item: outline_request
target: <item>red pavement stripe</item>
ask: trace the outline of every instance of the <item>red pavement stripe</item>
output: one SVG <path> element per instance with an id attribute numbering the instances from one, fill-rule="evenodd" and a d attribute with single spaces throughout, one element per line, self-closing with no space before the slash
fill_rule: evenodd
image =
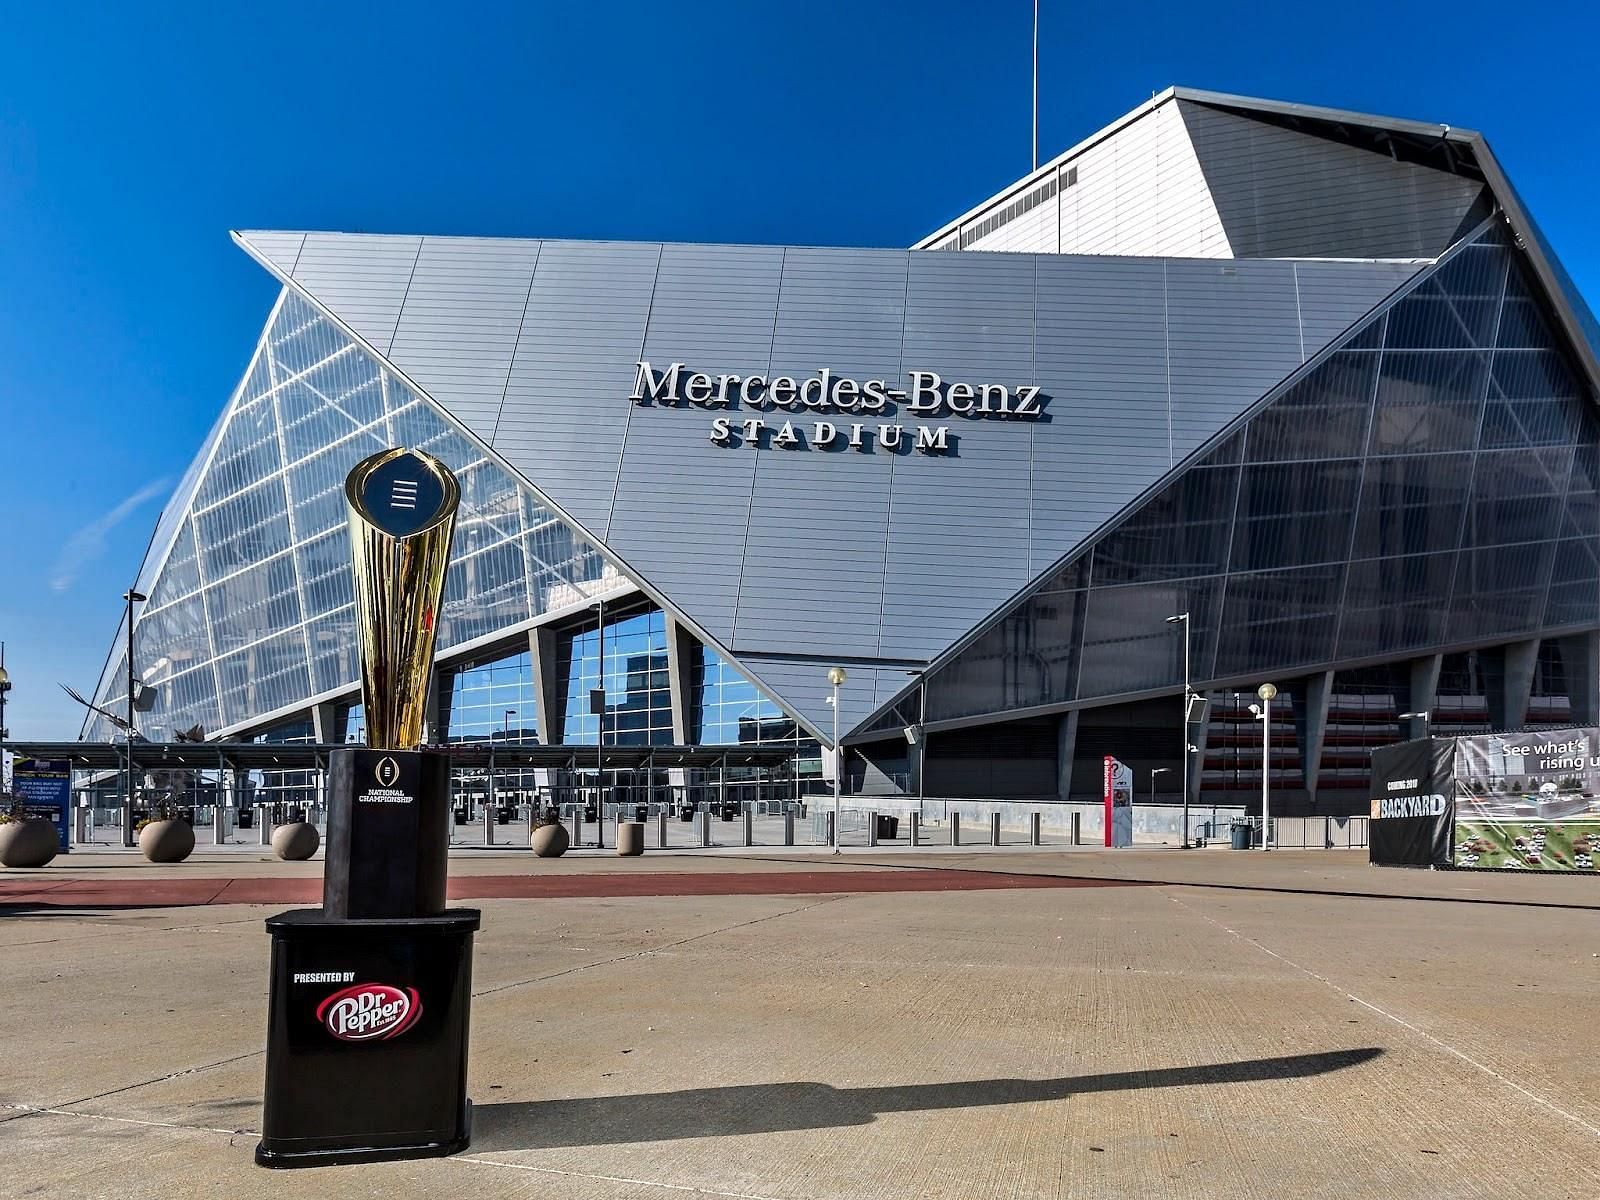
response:
<path id="1" fill-rule="evenodd" d="M 291 903 L 321 906 L 323 884 L 320 878 L 247 878 L 230 880 L 215 903 L 230 904 L 270 904 Z"/>
<path id="2" fill-rule="evenodd" d="M 227 881 L 215 879 L 167 879 L 144 882 L 126 882 L 114 880 L 69 880 L 56 887 L 40 888 L 27 885 L 0 884 L 0 905 L 56 906 L 61 907 L 172 907 L 208 905 L 224 890 Z"/>
<path id="3" fill-rule="evenodd" d="M 589 874 L 488 876 L 458 876 L 448 880 L 451 900 L 515 898 L 574 898 L 830 894 L 876 892 L 921 892 L 1125 886 L 1145 886 L 1127 881 L 953 870 L 845 870 L 769 872 L 613 872 Z M 215 904 L 316 904 L 321 898 L 321 880 L 313 878 L 273 879 L 209 879 L 113 880 L 56 879 L 45 885 L 33 880 L 0 880 L 0 905 L 38 907 L 176 907 Z"/>
<path id="4" fill-rule="evenodd" d="M 594 875 L 457 877 L 448 881 L 451 899 L 614 897 L 827 894 L 866 892 L 952 891 L 1120 885 L 1120 881 L 1093 880 L 969 871 L 887 870 L 691 873 L 611 873 Z"/>

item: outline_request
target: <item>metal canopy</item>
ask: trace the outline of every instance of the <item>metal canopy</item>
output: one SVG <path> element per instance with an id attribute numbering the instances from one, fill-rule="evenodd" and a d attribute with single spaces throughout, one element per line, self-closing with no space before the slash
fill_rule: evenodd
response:
<path id="1" fill-rule="evenodd" d="M 427 747 L 447 754 L 456 767 L 591 769 L 598 763 L 605 771 L 681 767 L 774 767 L 787 762 L 792 751 L 778 747 L 737 746 L 721 747 L 659 745 L 653 746 L 608 746 L 597 750 L 592 746 L 536 746 L 471 743 Z M 324 767 L 331 752 L 352 747 L 335 744 L 191 743 L 135 743 L 131 746 L 133 763 L 142 768 L 187 768 L 197 770 L 310 770 Z M 82 742 L 11 742 L 9 748 L 20 757 L 69 761 L 74 769 L 117 769 L 127 764 L 128 743 Z"/>

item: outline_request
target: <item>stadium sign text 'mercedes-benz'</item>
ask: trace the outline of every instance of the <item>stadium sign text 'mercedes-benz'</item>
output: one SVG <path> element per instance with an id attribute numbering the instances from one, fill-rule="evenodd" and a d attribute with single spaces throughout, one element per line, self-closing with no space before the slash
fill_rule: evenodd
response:
<path id="1" fill-rule="evenodd" d="M 918 418 L 958 417 L 970 419 L 1039 420 L 1046 400 L 1038 387 L 945 382 L 937 372 L 918 370 L 908 372 L 909 388 L 892 388 L 882 379 L 860 381 L 823 369 L 803 380 L 788 376 L 691 373 L 679 362 L 660 372 L 641 359 L 631 400 L 640 405 L 755 411 L 769 416 L 715 416 L 709 438 L 716 445 L 794 449 L 915 450 L 927 454 L 950 453 L 953 441 L 947 425 L 905 425 L 890 421 L 867 422 L 856 418 L 889 417 L 899 413 Z"/>

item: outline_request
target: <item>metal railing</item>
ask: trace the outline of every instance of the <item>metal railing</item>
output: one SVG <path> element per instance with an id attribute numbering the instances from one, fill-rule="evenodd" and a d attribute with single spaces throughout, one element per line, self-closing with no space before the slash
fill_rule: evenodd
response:
<path id="1" fill-rule="evenodd" d="M 826 796 L 791 799 L 717 798 L 717 789 L 674 785 L 639 790 L 549 785 L 489 802 L 486 796 L 458 794 L 452 807 L 452 844 L 526 848 L 534 820 L 553 818 L 568 826 L 575 847 L 615 848 L 617 822 L 638 821 L 646 825 L 646 847 L 653 850 L 832 845 L 833 806 Z M 839 840 L 844 847 L 1044 847 L 1101 846 L 1100 816 L 1091 805 L 1036 805 L 968 801 L 884 806 L 886 797 L 841 805 Z M 326 811 L 322 803 L 257 802 L 242 809 L 222 806 L 224 825 L 218 830 L 214 803 L 179 808 L 206 844 L 266 844 L 273 827 L 296 819 L 326 826 Z M 1284 849 L 1359 849 L 1368 845 L 1369 819 L 1364 816 L 1274 817 L 1271 845 Z M 88 845 L 116 845 L 122 840 L 122 807 L 97 805 L 74 810 L 73 841 Z M 1195 820 L 1190 831 L 1197 840 L 1228 844 L 1233 823 L 1244 819 L 1251 827 L 1250 846 L 1261 846 L 1260 818 L 1232 816 Z M 146 802 L 157 797 L 136 794 L 135 821 L 151 811 Z"/>

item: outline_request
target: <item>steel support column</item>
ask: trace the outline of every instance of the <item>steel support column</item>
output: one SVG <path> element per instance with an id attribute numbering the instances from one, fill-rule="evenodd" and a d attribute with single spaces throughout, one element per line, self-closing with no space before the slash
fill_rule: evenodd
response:
<path id="1" fill-rule="evenodd" d="M 1592 631 L 1559 639 L 1557 645 L 1567 682 L 1568 692 L 1571 702 L 1571 719 L 1574 724 L 1592 726 L 1600 723 L 1600 633 Z"/>
<path id="2" fill-rule="evenodd" d="M 314 738 L 317 743 L 323 745 L 342 744 L 345 739 L 344 731 L 341 727 L 343 723 L 339 719 L 339 706 L 330 701 L 312 706 L 311 713 Z"/>
<path id="3" fill-rule="evenodd" d="M 1526 722 L 1540 646 L 1539 638 L 1505 645 L 1499 695 L 1490 695 L 1491 722 L 1496 729 L 1516 729 L 1522 727 Z"/>
<path id="4" fill-rule="evenodd" d="M 1309 803 L 1315 809 L 1318 777 L 1325 742 L 1334 672 L 1326 671 L 1308 677 L 1305 681 L 1303 700 L 1297 707 L 1295 723 L 1301 759 L 1303 780 Z"/>
<path id="5" fill-rule="evenodd" d="M 1409 692 L 1404 702 L 1404 711 L 1432 714 L 1437 702 L 1437 691 L 1442 669 L 1442 655 L 1434 654 L 1411 660 L 1409 676 Z M 1430 721 L 1422 716 L 1407 718 L 1402 727 L 1403 735 L 1408 741 L 1428 736 Z"/>
<path id="6" fill-rule="evenodd" d="M 691 745 L 693 670 L 698 642 L 669 612 L 666 617 L 666 637 L 669 685 L 673 739 L 676 745 Z"/>
<path id="7" fill-rule="evenodd" d="M 1079 710 L 1071 710 L 1060 717 L 1057 725 L 1056 754 L 1057 798 L 1063 802 L 1070 801 L 1075 746 L 1080 716 Z"/>
<path id="8" fill-rule="evenodd" d="M 448 702 L 442 695 L 446 677 L 445 671 L 436 666 L 429 671 L 424 712 L 424 744 L 443 744 L 448 738 Z"/>
<path id="9" fill-rule="evenodd" d="M 543 746 L 556 745 L 562 742 L 564 709 L 557 690 L 556 649 L 556 633 L 547 625 L 530 630 L 528 636 L 533 687 L 536 705 L 536 724 L 539 741 Z"/>

